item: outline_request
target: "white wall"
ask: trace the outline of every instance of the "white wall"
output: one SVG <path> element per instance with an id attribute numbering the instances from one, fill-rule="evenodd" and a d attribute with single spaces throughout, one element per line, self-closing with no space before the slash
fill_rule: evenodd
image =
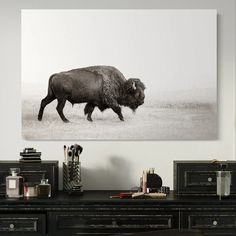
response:
<path id="1" fill-rule="evenodd" d="M 83 170 L 83 182 L 85 189 L 128 189 L 139 183 L 139 178 L 143 169 L 151 167 L 155 167 L 157 171 L 161 176 L 165 185 L 173 186 L 173 160 L 183 159 L 188 160 L 202 160 L 216 158 L 223 160 L 235 159 L 234 147 L 235 147 L 235 70 L 235 19 L 236 9 L 234 0 L 156 0 L 150 1 L 134 0 L 130 1 L 124 0 L 109 1 L 109 0 L 98 1 L 94 0 L 84 1 L 76 0 L 72 1 L 66 0 L 54 0 L 49 2 L 46 0 L 36 1 L 38 0 L 14 0 L 10 1 L 4 0 L 0 0 L 0 63 L 1 67 L 0 106 L 1 110 L 0 121 L 0 140 L 1 160 L 12 159 L 19 159 L 19 152 L 25 147 L 34 147 L 43 152 L 42 159 L 59 160 L 61 163 L 63 159 L 63 145 L 78 142 L 84 147 L 84 152 L 81 157 Z M 72 142 L 38 141 L 32 142 L 26 141 L 21 138 L 21 80 L 20 76 L 21 72 L 20 55 L 20 9 L 25 9 L 28 8 L 63 8 L 148 8 L 171 9 L 217 9 L 218 13 L 218 88 L 219 110 L 219 136 L 218 140 L 210 141 L 175 141 L 109 142 L 100 142 L 96 141 L 84 142 L 79 142 L 77 139 Z"/>

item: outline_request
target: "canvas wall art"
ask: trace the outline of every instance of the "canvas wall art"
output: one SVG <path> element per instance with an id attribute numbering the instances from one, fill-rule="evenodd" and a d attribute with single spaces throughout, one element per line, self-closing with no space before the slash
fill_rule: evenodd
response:
<path id="1" fill-rule="evenodd" d="M 21 14 L 22 90 L 22 138 L 29 140 L 208 140 L 217 139 L 217 10 L 111 10 L 22 10 Z"/>

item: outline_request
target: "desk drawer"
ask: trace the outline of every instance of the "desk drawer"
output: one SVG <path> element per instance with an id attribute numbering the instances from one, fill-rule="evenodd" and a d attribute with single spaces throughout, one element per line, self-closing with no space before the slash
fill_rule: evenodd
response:
<path id="1" fill-rule="evenodd" d="M 183 213 L 182 222 L 182 226 L 183 228 L 194 229 L 199 229 L 203 231 L 204 235 L 209 236 L 232 236 L 236 235 L 236 213 L 231 211 L 227 212 L 223 211 L 214 211 L 210 212 L 204 211 L 202 212 L 187 212 Z"/>
<path id="2" fill-rule="evenodd" d="M 216 195 L 216 173 L 219 169 L 219 164 L 216 164 L 209 161 L 174 161 L 174 189 L 177 195 L 195 195 L 197 196 L 202 195 Z M 236 161 L 227 161 L 227 170 L 231 172 L 231 194 L 236 194 Z"/>
<path id="3" fill-rule="evenodd" d="M 198 215 L 189 215 L 188 219 L 189 227 L 189 228 L 196 229 L 212 228 L 213 229 L 221 229 L 226 228 L 224 229 L 231 228 L 236 229 L 236 215 L 226 214 L 219 214 L 221 215 L 213 214 L 202 214 Z"/>
<path id="4" fill-rule="evenodd" d="M 236 213 L 234 212 L 225 212 L 221 211 L 223 212 L 194 212 L 184 213 L 183 216 L 183 226 L 184 228 L 193 229 L 201 229 L 204 233 L 204 235 L 215 236 L 227 236 L 225 235 L 231 236 L 236 235 Z"/>
<path id="5" fill-rule="evenodd" d="M 44 214 L 0 214 L 0 235 L 4 233 L 6 234 L 3 235 L 8 235 L 7 233 L 9 233 L 9 235 L 19 235 L 23 234 L 26 235 L 28 234 L 33 235 L 45 235 L 45 225 L 46 223 Z"/>
<path id="6" fill-rule="evenodd" d="M 50 219 L 50 225 L 55 228 L 51 229 L 55 233 L 66 232 L 75 233 L 79 235 L 88 234 L 98 234 L 102 235 L 112 233 L 126 233 L 142 231 L 160 229 L 165 229 L 178 228 L 178 213 L 169 212 L 159 212 L 155 214 L 143 214 L 140 210 L 139 214 L 130 212 L 125 213 L 100 212 L 70 212 L 72 213 L 64 212 L 52 213 Z"/>

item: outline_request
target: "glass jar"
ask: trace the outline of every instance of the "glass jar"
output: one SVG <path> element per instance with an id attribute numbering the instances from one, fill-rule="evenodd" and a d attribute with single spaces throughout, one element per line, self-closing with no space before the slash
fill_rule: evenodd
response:
<path id="1" fill-rule="evenodd" d="M 40 184 L 38 186 L 38 197 L 41 198 L 50 198 L 51 196 L 51 184 L 48 183 L 48 179 L 42 179 Z"/>
<path id="2" fill-rule="evenodd" d="M 23 184 L 24 188 L 24 197 L 29 198 L 33 197 L 37 197 L 38 195 L 38 185 L 34 183 L 28 182 L 27 182 Z"/>

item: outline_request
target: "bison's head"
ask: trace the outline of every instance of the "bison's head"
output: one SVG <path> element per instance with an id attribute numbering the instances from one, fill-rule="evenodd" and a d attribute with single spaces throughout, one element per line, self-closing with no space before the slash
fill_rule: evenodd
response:
<path id="1" fill-rule="evenodd" d="M 134 78 L 130 78 L 124 83 L 123 88 L 122 105 L 130 107 L 134 112 L 136 110 L 138 106 L 142 105 L 144 102 L 145 94 L 144 96 L 145 85 L 139 80 L 141 79 Z"/>

